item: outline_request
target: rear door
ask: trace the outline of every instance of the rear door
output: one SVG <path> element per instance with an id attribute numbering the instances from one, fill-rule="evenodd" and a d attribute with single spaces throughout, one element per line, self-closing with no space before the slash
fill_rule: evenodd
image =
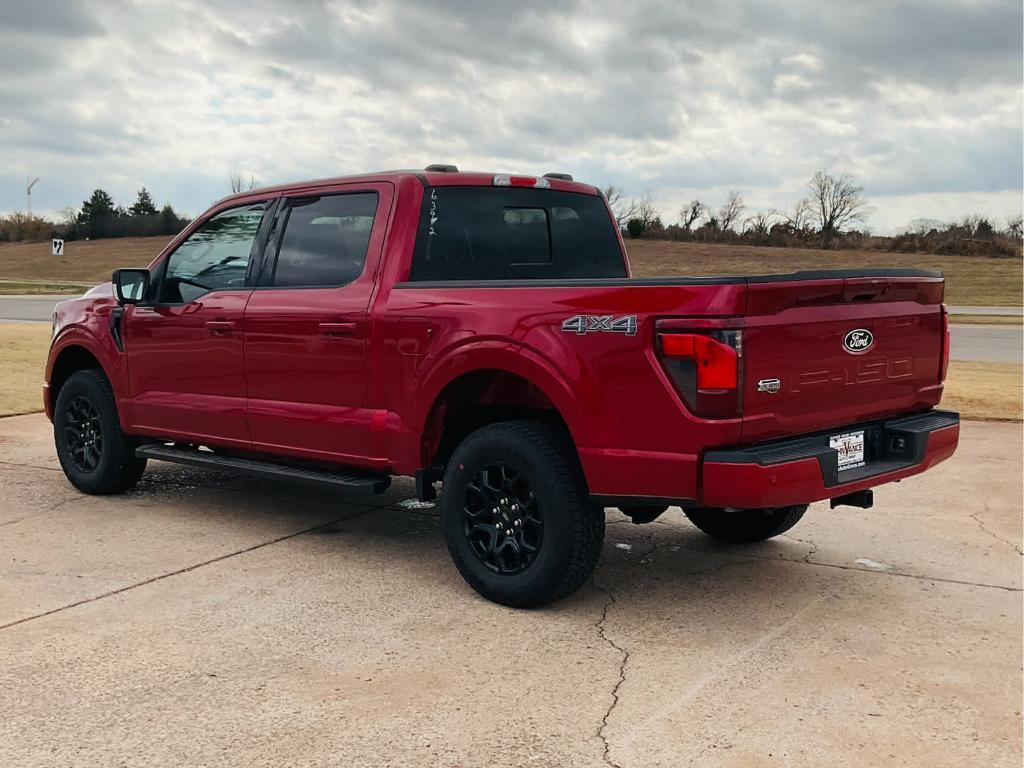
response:
<path id="1" fill-rule="evenodd" d="M 372 295 L 394 189 L 388 182 L 341 186 L 283 198 L 275 220 L 258 282 L 245 310 L 245 370 L 248 389 L 247 421 L 254 449 L 345 463 L 367 463 L 369 452 L 370 411 L 367 407 L 366 348 L 369 331 L 368 307 Z"/>
<path id="2" fill-rule="evenodd" d="M 124 318 L 125 349 L 128 361 L 131 402 L 130 419 L 135 429 L 146 434 L 192 439 L 198 441 L 246 448 L 250 442 L 245 417 L 246 391 L 243 366 L 242 323 L 245 306 L 253 289 L 250 266 L 255 264 L 272 213 L 273 201 L 242 204 L 221 210 L 206 219 L 155 268 L 151 302 L 127 307 Z"/>
<path id="3" fill-rule="evenodd" d="M 937 404 L 941 393 L 941 366 L 944 338 L 943 281 L 939 274 L 900 275 L 887 276 L 823 277 L 816 279 L 787 280 L 785 276 L 750 279 L 743 331 L 743 442 L 747 442 L 820 430 L 880 417 L 926 409 Z"/>

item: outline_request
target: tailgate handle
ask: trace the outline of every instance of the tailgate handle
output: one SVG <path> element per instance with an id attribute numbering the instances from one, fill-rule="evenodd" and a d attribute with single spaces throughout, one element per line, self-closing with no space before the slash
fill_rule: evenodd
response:
<path id="1" fill-rule="evenodd" d="M 842 295 L 842 300 L 847 302 L 854 301 L 869 301 L 883 295 L 888 292 L 889 284 L 881 281 L 872 281 L 870 282 L 864 282 L 848 283 L 844 287 Z"/>

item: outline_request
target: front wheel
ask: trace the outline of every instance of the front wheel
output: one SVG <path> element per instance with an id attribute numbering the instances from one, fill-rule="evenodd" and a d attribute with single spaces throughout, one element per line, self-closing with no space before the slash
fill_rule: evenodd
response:
<path id="1" fill-rule="evenodd" d="M 779 535 L 789 530 L 802 518 L 808 507 L 807 505 L 796 505 L 787 507 L 737 510 L 727 510 L 716 508 L 701 508 L 683 510 L 691 522 L 704 533 L 723 543 L 748 543 L 760 541 Z"/>
<path id="2" fill-rule="evenodd" d="M 477 592 L 491 601 L 515 607 L 535 607 L 571 594 L 591 576 L 603 545 L 605 525 L 604 509 L 587 503 L 585 483 L 571 444 L 559 430 L 538 421 L 493 423 L 472 433 L 457 447 L 446 468 L 441 503 L 441 524 L 448 549 L 460 573 Z"/>
<path id="3" fill-rule="evenodd" d="M 100 495 L 120 493 L 133 487 L 144 472 L 147 460 L 134 457 L 135 441 L 122 432 L 111 386 L 102 372 L 93 368 L 73 373 L 62 386 L 56 399 L 54 411 L 54 432 L 56 452 L 65 475 L 76 488 L 86 493 Z"/>

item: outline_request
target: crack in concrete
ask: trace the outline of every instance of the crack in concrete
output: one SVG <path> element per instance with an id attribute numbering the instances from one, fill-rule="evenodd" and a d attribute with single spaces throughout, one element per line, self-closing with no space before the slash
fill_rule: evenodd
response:
<path id="1" fill-rule="evenodd" d="M 0 465 L 15 467 L 20 467 L 52 471 L 61 471 L 61 467 L 41 466 L 32 464 L 11 462 L 0 460 Z"/>
<path id="2" fill-rule="evenodd" d="M 819 564 L 817 560 L 813 562 L 809 559 L 818 551 L 819 547 L 813 540 L 800 538 L 791 534 L 787 533 L 782 536 L 809 546 L 808 551 L 801 560 L 805 563 L 811 565 Z"/>
<path id="3" fill-rule="evenodd" d="M 75 496 L 67 498 L 33 514 L 26 515 L 20 518 L 0 523 L 0 527 L 16 524 L 25 520 L 32 519 L 50 513 L 63 506 L 70 503 L 84 500 L 86 497 Z"/>
<path id="4" fill-rule="evenodd" d="M 612 592 L 594 582 L 594 587 L 607 597 L 600 619 L 594 624 L 601 639 L 621 655 L 617 680 L 611 691 L 611 701 L 603 716 L 596 735 L 601 741 L 603 745 L 602 761 L 613 768 L 623 768 L 620 764 L 612 759 L 610 754 L 611 746 L 606 734 L 609 719 L 620 700 L 619 691 L 626 678 L 626 668 L 629 658 L 630 652 L 620 646 L 608 636 L 605 626 L 609 610 L 616 601 Z"/>
<path id="5" fill-rule="evenodd" d="M 1024 556 L 1024 550 L 1014 542 L 1004 538 L 987 527 L 981 518 L 979 513 L 970 513 L 969 516 L 977 523 L 979 528 L 985 533 L 1000 542 L 1009 545 L 1019 555 Z M 984 502 L 984 512 L 991 512 L 990 503 L 990 499 L 987 497 Z"/>
<path id="6" fill-rule="evenodd" d="M 351 515 L 339 518 L 281 536 L 172 571 L 148 578 L 138 582 L 33 615 L 19 619 L 0 625 L 0 631 L 110 597 L 115 596 L 175 576 L 191 572 L 203 567 L 213 564 L 309 533 L 327 528 L 334 525 L 354 519 L 377 509 L 376 507 L 370 507 Z"/>

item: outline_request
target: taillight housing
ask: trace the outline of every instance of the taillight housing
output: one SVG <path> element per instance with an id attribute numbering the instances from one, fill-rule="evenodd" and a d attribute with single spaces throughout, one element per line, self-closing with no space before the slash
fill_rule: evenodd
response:
<path id="1" fill-rule="evenodd" d="M 657 336 L 657 351 L 665 369 L 686 405 L 695 415 L 706 418 L 728 418 L 737 416 L 741 413 L 742 351 L 742 332 L 738 330 L 701 330 L 703 331 L 665 332 Z"/>
<path id="2" fill-rule="evenodd" d="M 495 175 L 492 180 L 492 185 L 497 186 L 529 187 L 540 188 L 550 188 L 550 184 L 547 178 L 541 177 L 506 175 Z"/>
<path id="3" fill-rule="evenodd" d="M 950 353 L 950 340 L 949 317 L 947 308 L 944 303 L 942 306 L 942 354 L 940 363 L 939 382 L 940 384 L 944 382 L 947 375 Z"/>

